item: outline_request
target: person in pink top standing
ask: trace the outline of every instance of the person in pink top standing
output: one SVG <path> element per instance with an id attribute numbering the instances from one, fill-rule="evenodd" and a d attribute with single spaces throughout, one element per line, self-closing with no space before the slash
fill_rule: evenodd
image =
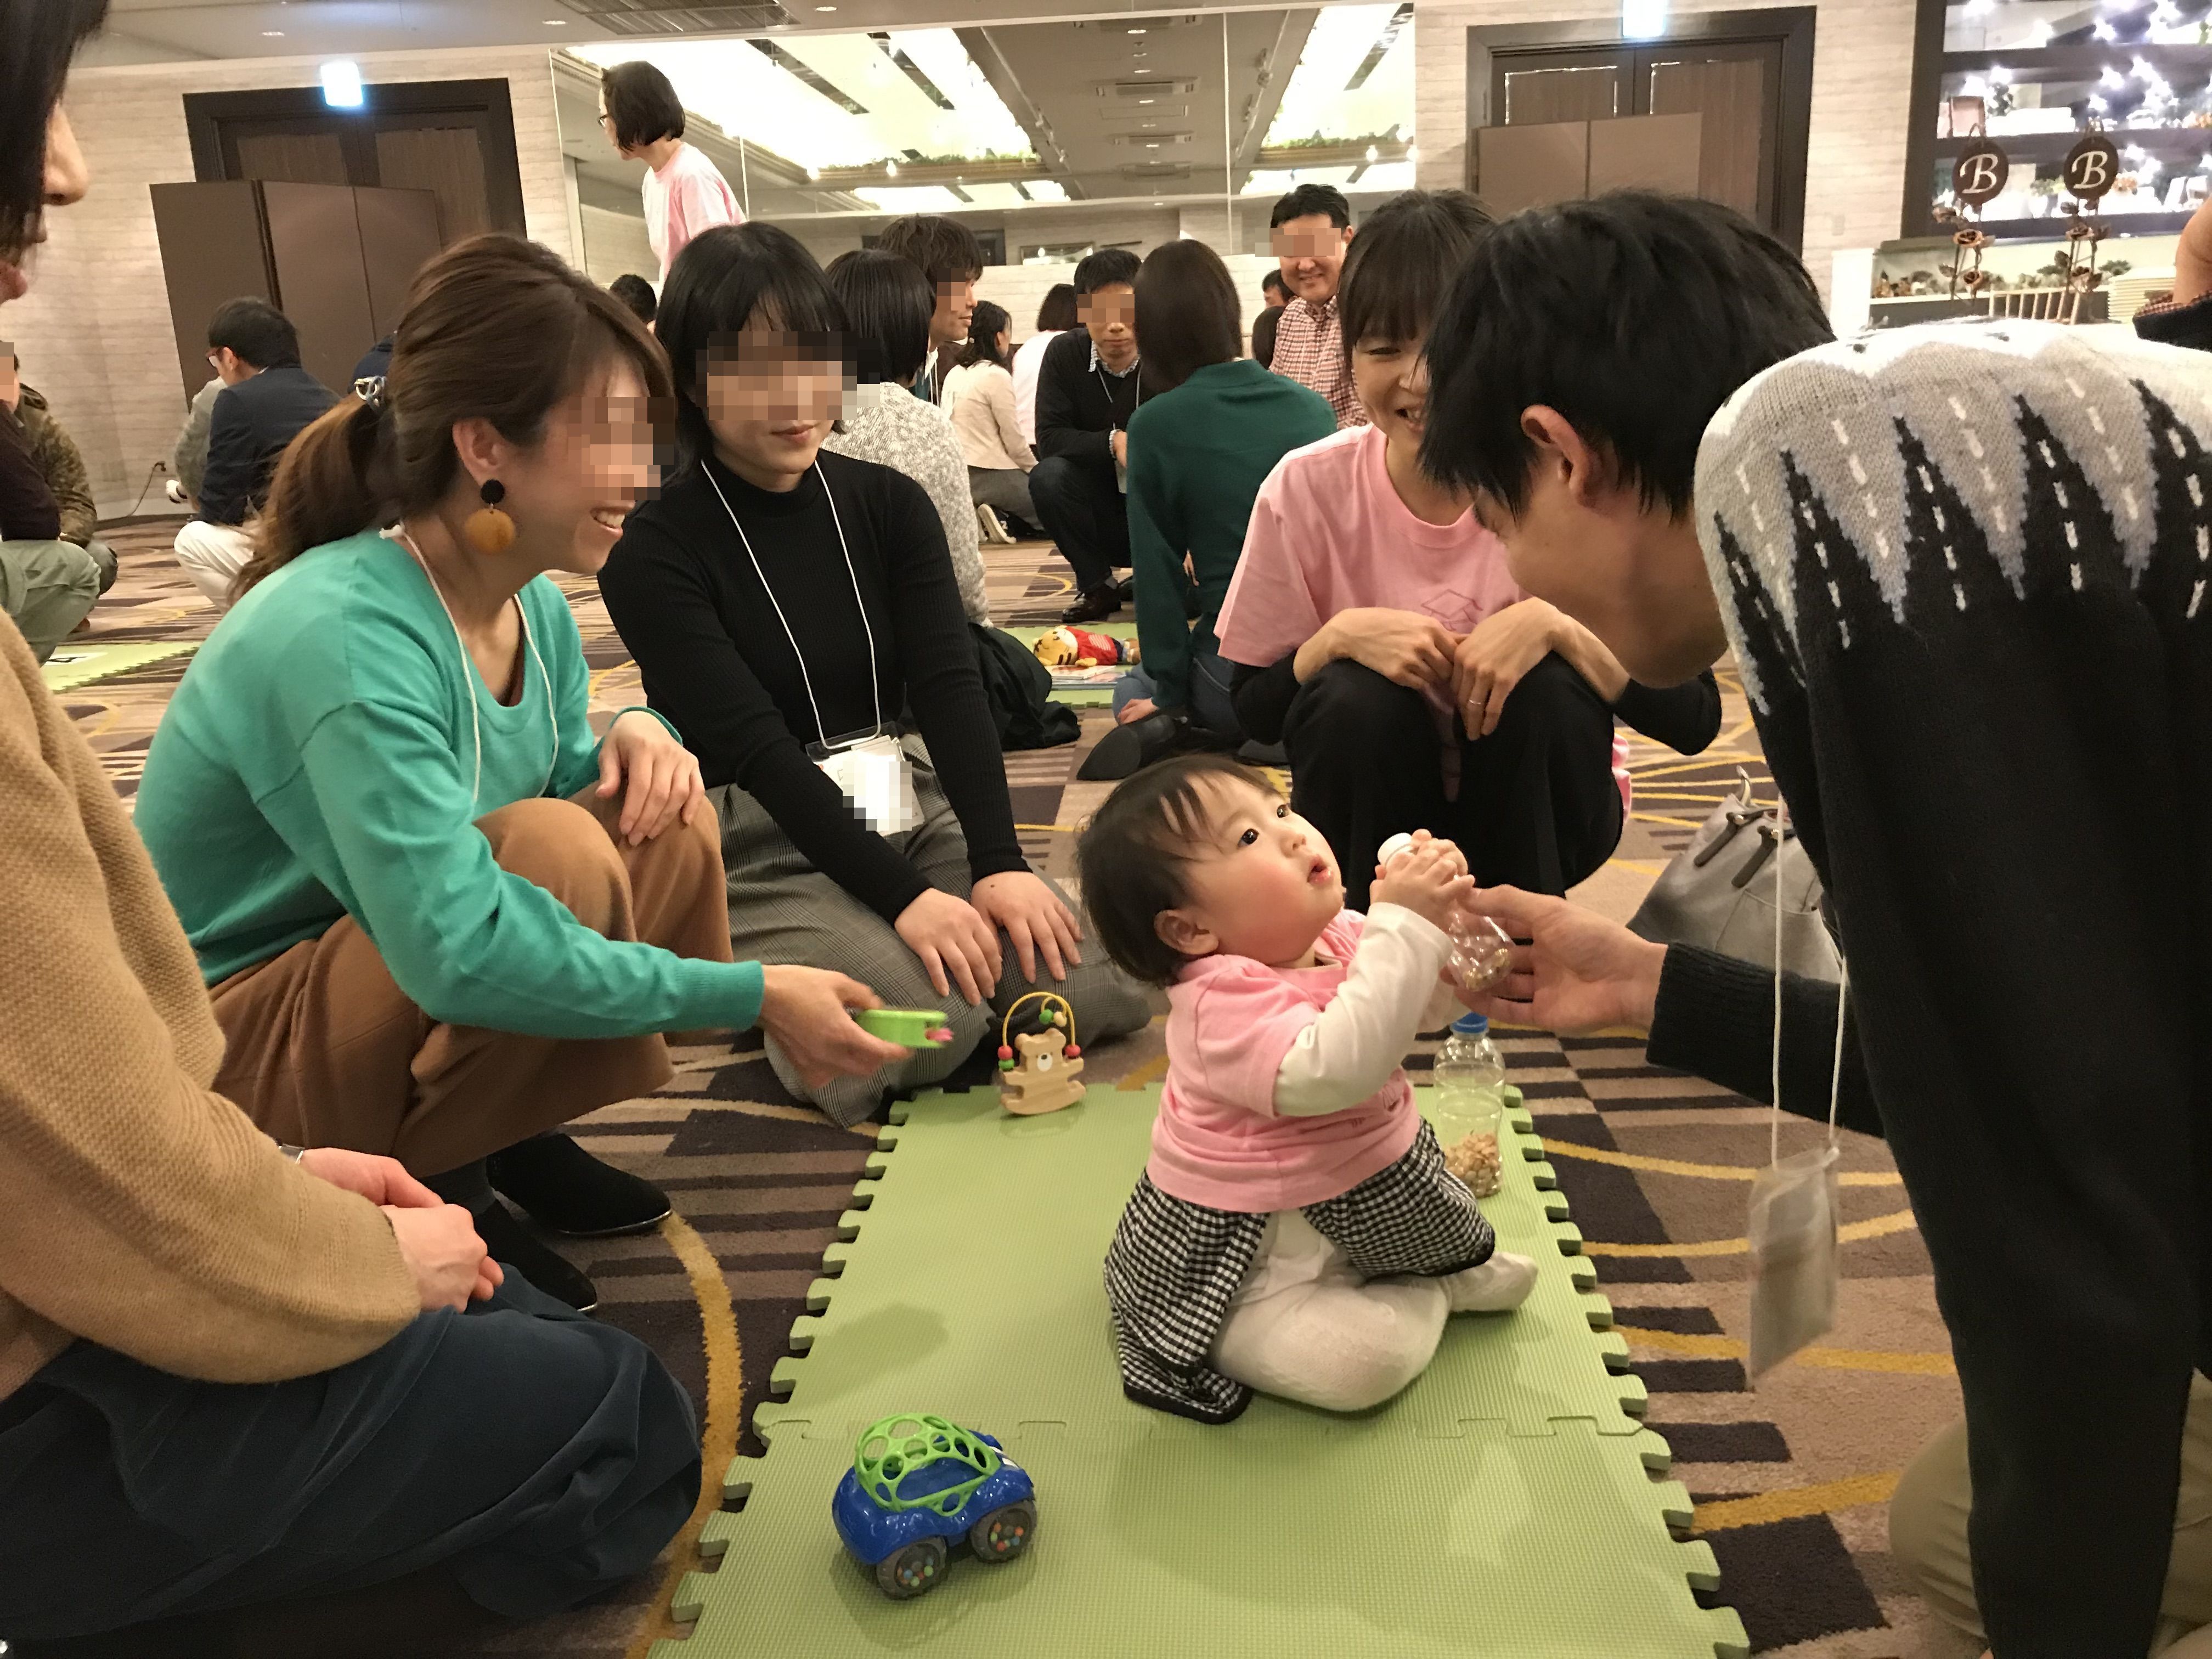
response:
<path id="1" fill-rule="evenodd" d="M 1363 1410 L 1390 1398 L 1427 1367 L 1451 1313 L 1516 1308 L 1534 1285 L 1536 1263 L 1496 1249 L 1495 1234 L 1417 1111 L 1401 1062 L 1417 1032 L 1445 1024 L 1458 1005 L 1441 975 L 1451 946 L 1444 927 L 1474 891 L 1464 860 L 1450 843 L 1423 836 L 1376 881 L 1370 915 L 1343 908 L 1343 884 L 1327 843 L 1259 775 L 1220 755 L 1193 754 L 1159 763 L 1121 785 L 1095 816 L 1078 849 L 1087 905 L 1107 954 L 1129 975 L 1169 987 L 1168 1068 L 1147 1167 L 1123 1213 L 1104 1268 L 1127 1395 L 1139 1403 L 1211 1424 L 1232 1420 L 1260 1390 L 1328 1410 Z"/>
<path id="2" fill-rule="evenodd" d="M 721 225 L 743 224 L 745 216 L 723 175 L 707 156 L 684 140 L 687 116 L 671 82 L 661 70 L 649 62 L 632 61 L 608 67 L 602 74 L 599 119 L 603 131 L 623 158 L 645 161 L 647 169 L 641 185 L 648 242 L 659 262 L 659 282 L 663 286 L 682 248 L 703 231 Z"/>
<path id="3" fill-rule="evenodd" d="M 1346 255 L 1339 305 L 1353 376 L 1370 422 L 1286 454 L 1258 492 L 1237 569 L 1215 623 L 1221 654 L 1235 665 L 1231 694 L 1245 734 L 1287 750 L 1296 809 L 1321 830 L 1345 869 L 1348 903 L 1364 906 L 1376 848 L 1392 834 L 1425 828 L 1462 846 L 1480 883 L 1559 895 L 1600 867 L 1619 842 L 1627 805 L 1626 775 L 1617 766 L 1614 717 L 1688 755 L 1704 750 L 1719 729 L 1720 698 L 1711 675 L 1665 691 L 1638 686 L 1590 630 L 1514 585 L 1501 544 L 1474 518 L 1468 496 L 1431 481 L 1418 466 L 1429 380 L 1422 348 L 1431 316 L 1490 216 L 1465 191 L 1413 191 L 1394 198 L 1371 213 Z"/>

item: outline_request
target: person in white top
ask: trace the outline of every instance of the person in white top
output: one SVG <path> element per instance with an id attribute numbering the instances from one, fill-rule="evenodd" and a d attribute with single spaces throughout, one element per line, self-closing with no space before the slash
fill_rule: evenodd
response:
<path id="1" fill-rule="evenodd" d="M 659 262 L 659 282 L 664 285 L 675 260 L 688 243 L 708 228 L 744 223 L 744 215 L 725 179 L 708 156 L 684 141 L 686 114 L 667 76 L 649 62 L 633 61 L 610 67 L 603 72 L 599 118 L 602 129 L 623 158 L 645 161 L 642 196 L 648 242 Z"/>
<path id="2" fill-rule="evenodd" d="M 1019 428 L 1025 441 L 1033 446 L 1036 441 L 1036 398 L 1037 380 L 1045 350 L 1053 338 L 1075 326 L 1078 320 L 1075 291 L 1071 283 L 1054 283 L 1041 306 L 1036 325 L 1036 331 L 1015 351 L 1011 369 Z"/>
<path id="3" fill-rule="evenodd" d="M 942 406 L 949 415 L 967 467 L 970 497 L 975 504 L 1015 514 L 1033 525 L 1036 522 L 1027 477 L 1037 460 L 1018 423 L 1013 379 L 1010 370 L 1010 317 L 1003 307 L 981 301 L 975 308 L 969 337 L 958 363 L 945 377 Z"/>

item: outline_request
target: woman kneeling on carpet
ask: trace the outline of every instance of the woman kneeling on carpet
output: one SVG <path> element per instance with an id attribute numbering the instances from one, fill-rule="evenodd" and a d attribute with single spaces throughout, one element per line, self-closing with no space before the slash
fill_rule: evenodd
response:
<path id="1" fill-rule="evenodd" d="M 632 518 L 601 581 L 611 612 L 641 670 L 650 703 L 683 730 L 719 812 L 732 947 L 763 960 L 841 966 L 901 1006 L 945 1006 L 955 1039 L 864 1078 L 811 1076 L 773 1032 L 768 1054 L 786 1086 L 844 1124 L 866 1118 L 886 1091 L 943 1079 L 997 1026 L 994 1012 L 1038 986 L 1065 994 L 1086 1036 L 1105 1038 L 1138 1028 L 1150 1018 L 1141 992 L 1105 963 L 1083 964 L 1075 913 L 1028 865 L 1018 839 L 1004 764 L 939 518 L 919 485 L 891 469 L 824 451 L 848 373 L 845 311 L 806 249 L 779 227 L 757 222 L 709 231 L 689 246 L 673 269 L 656 324 L 675 367 L 682 472 Z"/>
<path id="2" fill-rule="evenodd" d="M 488 236 L 452 248 L 419 275 L 398 329 L 382 398 L 349 401 L 295 440 L 278 472 L 244 595 L 188 671 L 150 748 L 137 822 L 197 951 L 228 1042 L 218 1085 L 280 1140 L 391 1154 L 473 1212 L 495 1255 L 576 1307 L 592 1304 L 591 1282 L 497 1205 L 495 1187 L 549 1227 L 588 1236 L 652 1226 L 670 1207 L 660 1191 L 544 1131 L 599 1107 L 653 1091 L 672 1075 L 663 1032 L 763 1026 L 813 1079 L 873 1069 L 895 1051 L 859 1030 L 847 1011 L 875 1000 L 841 975 L 731 962 L 718 846 L 694 761 L 659 718 L 629 709 L 595 740 L 587 715 L 589 672 L 567 601 L 545 573 L 592 574 L 616 541 L 620 515 L 655 482 L 649 404 L 667 396 L 666 362 L 629 311 L 534 243 Z"/>
<path id="3" fill-rule="evenodd" d="M 1457 848 L 1424 835 L 1375 882 L 1372 915 L 1351 912 L 1329 845 L 1257 774 L 1219 756 L 1195 755 L 1158 763 L 1117 788 L 1085 831 L 1079 854 L 1085 890 L 1105 949 L 1134 975 L 1170 987 L 1166 1076 L 1148 1164 L 1120 1223 L 1104 1270 L 1127 1396 L 1208 1424 L 1234 1419 L 1257 1389 L 1328 1410 L 1358 1411 L 1390 1399 L 1428 1366 L 1451 1312 L 1510 1310 L 1534 1288 L 1535 1262 L 1505 1252 L 1416 1110 L 1401 1059 L 1418 1032 L 1446 1024 L 1456 1002 L 1440 975 L 1451 948 L 1444 927 L 1474 890 Z"/>

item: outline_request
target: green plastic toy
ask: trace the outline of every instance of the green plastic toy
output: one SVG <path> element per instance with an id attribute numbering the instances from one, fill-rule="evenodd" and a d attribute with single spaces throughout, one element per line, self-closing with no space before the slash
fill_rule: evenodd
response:
<path id="1" fill-rule="evenodd" d="M 953 1040 L 943 1011 L 877 1008 L 855 1011 L 854 1018 L 865 1030 L 882 1040 L 913 1048 L 941 1048 Z"/>

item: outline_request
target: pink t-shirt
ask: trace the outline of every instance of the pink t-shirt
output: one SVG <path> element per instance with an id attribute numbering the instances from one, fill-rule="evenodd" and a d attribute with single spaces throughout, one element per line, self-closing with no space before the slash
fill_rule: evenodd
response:
<path id="1" fill-rule="evenodd" d="M 1402 1158 L 1416 1139 L 1419 1121 L 1402 1067 L 1375 1095 L 1352 1109 L 1314 1116 L 1278 1117 L 1273 1105 L 1277 1075 L 1291 1046 L 1340 991 L 1365 920 L 1358 912 L 1344 910 L 1327 926 L 1317 944 L 1325 964 L 1308 969 L 1281 971 L 1247 957 L 1217 954 L 1194 962 L 1170 990 L 1166 1043 L 1169 1065 L 1146 1171 L 1155 1186 L 1173 1197 L 1219 1210 L 1257 1213 L 1297 1208 L 1340 1195 Z"/>
<path id="2" fill-rule="evenodd" d="M 1256 496 L 1241 558 L 1215 624 L 1222 655 L 1237 663 L 1266 667 L 1292 653 L 1338 612 L 1353 608 L 1388 608 L 1428 615 L 1457 635 L 1526 597 L 1512 580 L 1503 544 L 1468 512 L 1447 526 L 1431 524 L 1414 514 L 1399 496 L 1385 470 L 1385 434 L 1375 426 L 1360 425 L 1291 452 L 1277 464 Z M 1450 745 L 1455 714 L 1448 686 L 1425 688 L 1440 739 Z M 1629 795 L 1625 742 L 1616 735 L 1613 768 L 1626 807 Z M 1456 777 L 1457 747 L 1447 747 L 1446 776 Z"/>
<path id="3" fill-rule="evenodd" d="M 718 225 L 744 223 L 744 216 L 730 187 L 714 163 L 694 146 L 681 143 L 659 169 L 648 169 L 641 185 L 648 242 L 660 262 L 659 282 L 665 284 L 672 264 L 688 242 L 702 232 Z"/>

